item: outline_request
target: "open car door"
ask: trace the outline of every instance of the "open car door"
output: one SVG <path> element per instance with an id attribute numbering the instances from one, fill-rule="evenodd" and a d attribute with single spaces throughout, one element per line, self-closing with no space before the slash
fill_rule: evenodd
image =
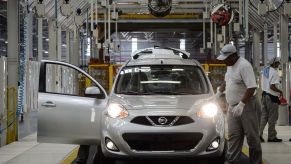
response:
<path id="1" fill-rule="evenodd" d="M 73 65 L 63 62 L 43 60 L 41 64 L 40 72 L 38 104 L 39 111 L 38 114 L 38 131 L 37 136 L 38 142 L 58 143 L 79 144 L 97 144 L 100 142 L 101 132 L 101 119 L 102 113 L 105 109 L 108 97 L 105 90 L 96 80 L 79 68 Z"/>

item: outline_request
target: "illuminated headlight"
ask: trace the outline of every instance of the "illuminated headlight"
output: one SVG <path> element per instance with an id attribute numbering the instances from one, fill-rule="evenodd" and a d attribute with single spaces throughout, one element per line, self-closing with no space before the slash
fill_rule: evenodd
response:
<path id="1" fill-rule="evenodd" d="M 212 141 L 212 143 L 208 146 L 207 151 L 217 150 L 216 149 L 218 148 L 220 143 L 220 139 L 218 138 L 216 138 L 216 139 Z"/>
<path id="2" fill-rule="evenodd" d="M 113 118 L 120 118 L 122 119 L 127 117 L 128 115 L 128 111 L 121 105 L 116 103 L 113 103 L 109 104 L 107 111 L 108 115 Z"/>
<path id="3" fill-rule="evenodd" d="M 115 144 L 112 142 L 114 141 L 112 141 L 108 138 L 106 138 L 105 141 L 106 147 L 110 150 L 115 151 L 119 151 L 119 150 Z"/>
<path id="4" fill-rule="evenodd" d="M 209 103 L 204 105 L 203 105 L 201 110 L 197 112 L 197 116 L 203 118 L 211 118 L 217 115 L 218 109 L 217 105 L 213 103 Z"/>

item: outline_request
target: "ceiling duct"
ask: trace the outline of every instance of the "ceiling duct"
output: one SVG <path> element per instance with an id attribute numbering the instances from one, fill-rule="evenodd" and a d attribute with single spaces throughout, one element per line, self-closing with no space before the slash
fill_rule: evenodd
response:
<path id="1" fill-rule="evenodd" d="M 151 14 L 157 17 L 163 17 L 169 14 L 172 8 L 172 0 L 148 0 L 148 8 Z"/>

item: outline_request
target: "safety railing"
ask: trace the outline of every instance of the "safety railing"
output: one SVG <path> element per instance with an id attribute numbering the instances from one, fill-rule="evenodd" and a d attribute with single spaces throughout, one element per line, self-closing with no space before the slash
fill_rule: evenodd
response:
<path id="1" fill-rule="evenodd" d="M 11 143 L 17 140 L 18 132 L 18 127 L 17 110 L 17 91 L 15 87 L 11 87 L 7 89 L 7 126 L 6 130 L 7 130 L 6 136 L 6 140 L 7 144 Z"/>

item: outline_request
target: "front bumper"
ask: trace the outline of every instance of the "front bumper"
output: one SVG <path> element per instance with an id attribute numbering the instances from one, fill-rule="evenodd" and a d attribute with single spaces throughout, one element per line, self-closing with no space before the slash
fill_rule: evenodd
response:
<path id="1" fill-rule="evenodd" d="M 215 119 L 209 119 L 193 118 L 196 122 L 185 125 L 165 127 L 147 126 L 136 124 L 129 122 L 133 118 L 119 119 L 113 119 L 105 115 L 102 126 L 103 128 L 102 133 L 101 144 L 102 150 L 105 156 L 115 158 L 153 158 L 160 157 L 158 158 L 185 157 L 220 157 L 224 149 L 224 120 L 223 116 L 219 116 Z M 116 146 L 118 147 L 119 151 L 111 151 L 106 148 L 105 141 L 106 137 L 113 141 Z M 213 140 L 217 139 L 218 137 L 220 141 L 219 146 L 217 149 L 208 152 L 207 149 Z"/>

